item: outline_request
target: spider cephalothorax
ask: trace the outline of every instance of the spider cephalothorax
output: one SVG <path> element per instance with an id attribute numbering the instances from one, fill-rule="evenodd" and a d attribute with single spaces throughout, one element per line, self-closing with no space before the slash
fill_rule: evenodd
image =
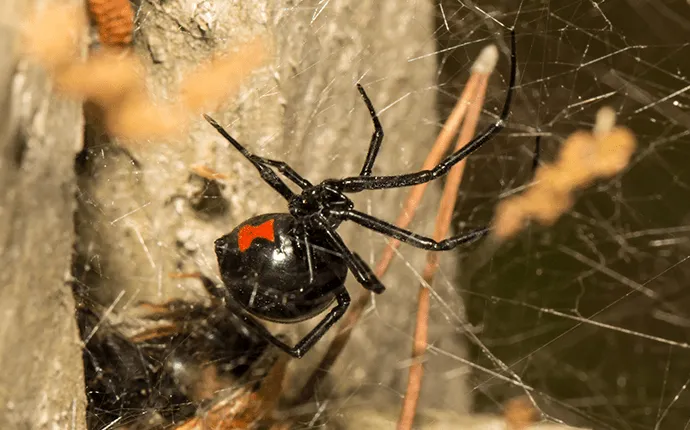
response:
<path id="1" fill-rule="evenodd" d="M 354 208 L 354 203 L 343 193 L 331 186 L 322 183 L 315 186 L 310 186 L 297 195 L 288 202 L 289 213 L 296 218 L 303 218 L 308 219 L 318 215 L 322 215 L 329 219 L 330 223 L 335 229 L 341 222 L 328 216 L 330 210 L 350 210 Z"/>
<path id="2" fill-rule="evenodd" d="M 357 87 L 370 113 L 375 128 L 364 164 L 359 175 L 340 179 L 328 179 L 314 186 L 284 162 L 264 158 L 251 153 L 232 137 L 212 118 L 205 116 L 208 122 L 240 152 L 259 172 L 263 180 L 288 201 L 289 213 L 267 214 L 251 218 L 215 242 L 221 275 L 229 296 L 226 302 L 255 332 L 293 356 L 302 357 L 344 313 L 351 302 L 343 283 L 349 270 L 363 287 L 375 293 L 382 293 L 385 288 L 364 260 L 346 246 L 335 229 L 344 221 L 350 221 L 421 249 L 438 251 L 451 249 L 481 237 L 488 229 L 482 228 L 440 241 L 416 234 L 357 210 L 345 193 L 410 186 L 426 183 L 444 175 L 455 165 L 480 147 L 503 128 L 509 113 L 516 72 L 515 35 L 511 31 L 511 68 L 509 88 L 500 118 L 462 148 L 446 157 L 433 169 L 400 175 L 372 176 L 372 170 L 383 139 L 383 131 L 373 106 L 361 85 Z M 268 320 L 287 323 L 297 322 L 311 317 L 325 310 L 334 301 L 338 302 L 316 326 L 292 348 L 271 334 L 254 316 Z M 277 170 L 301 189 L 299 195 L 293 192 L 273 170 Z"/>

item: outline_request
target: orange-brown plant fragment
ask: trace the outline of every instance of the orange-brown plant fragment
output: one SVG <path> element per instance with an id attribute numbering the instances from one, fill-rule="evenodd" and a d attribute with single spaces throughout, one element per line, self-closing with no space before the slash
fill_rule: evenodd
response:
<path id="1" fill-rule="evenodd" d="M 595 180 L 615 176 L 627 166 L 636 147 L 636 139 L 630 130 L 624 127 L 615 127 L 615 112 L 609 108 L 602 108 L 597 114 L 597 119 L 593 132 L 577 131 L 570 135 L 563 144 L 560 152 L 554 163 L 542 166 L 537 170 L 532 186 L 525 192 L 502 201 L 497 207 L 494 222 L 494 234 L 501 239 L 512 237 L 520 231 L 528 221 L 534 220 L 544 225 L 550 225 L 556 222 L 559 217 L 572 208 L 574 201 L 573 193 L 592 184 Z"/>

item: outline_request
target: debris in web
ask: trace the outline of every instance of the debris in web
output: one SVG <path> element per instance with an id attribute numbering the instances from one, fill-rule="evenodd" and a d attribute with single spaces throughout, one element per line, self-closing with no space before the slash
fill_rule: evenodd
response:
<path id="1" fill-rule="evenodd" d="M 525 192 L 502 201 L 497 207 L 493 227 L 493 234 L 500 239 L 506 239 L 515 236 L 529 221 L 533 220 L 543 225 L 549 226 L 556 222 L 558 218 L 572 208 L 575 198 L 573 193 L 592 184 L 596 180 L 616 176 L 627 166 L 636 147 L 636 139 L 630 130 L 621 126 L 615 127 L 615 112 L 610 108 L 606 107 L 599 110 L 593 132 L 577 131 L 569 136 L 563 144 L 560 152 L 555 162 L 538 167 L 531 187 Z"/>
<path id="2" fill-rule="evenodd" d="M 267 425 L 272 424 L 271 415 L 275 408 L 282 392 L 282 387 L 289 356 L 278 352 L 270 357 L 274 362 L 268 369 L 267 375 L 262 375 L 258 388 L 251 384 L 239 387 L 226 386 L 209 393 L 207 399 L 213 399 L 211 404 L 199 413 L 198 417 L 192 418 L 178 426 L 174 430 L 242 429 L 256 428 L 260 424 Z M 216 381 L 212 377 L 209 382 Z M 203 389 L 203 380 L 200 385 Z"/>
<path id="3" fill-rule="evenodd" d="M 210 180 L 218 180 L 227 179 L 228 176 L 226 174 L 220 173 L 204 165 L 196 164 L 191 166 L 190 165 L 190 170 L 197 175 L 203 178 Z"/>

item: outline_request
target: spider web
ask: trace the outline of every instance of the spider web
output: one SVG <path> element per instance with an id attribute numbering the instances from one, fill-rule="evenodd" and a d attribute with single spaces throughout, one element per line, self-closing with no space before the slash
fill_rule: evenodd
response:
<path id="1" fill-rule="evenodd" d="M 445 357 L 452 364 L 442 372 L 450 382 L 460 373 L 469 400 L 456 400 L 475 413 L 501 414 L 506 400 L 528 393 L 544 415 L 572 426 L 611 429 L 677 429 L 690 427 L 690 338 L 690 295 L 685 291 L 690 274 L 690 237 L 688 143 L 690 116 L 686 92 L 690 87 L 687 36 L 690 8 L 685 1 L 652 2 L 640 1 L 555 0 L 535 2 L 484 1 L 480 3 L 435 0 L 435 37 L 439 47 L 406 59 L 410 63 L 436 57 L 439 66 L 435 91 L 441 118 L 445 118 L 456 101 L 479 49 L 494 41 L 507 53 L 507 39 L 495 39 L 513 24 L 518 35 L 519 76 L 511 117 L 503 133 L 469 158 L 452 226 L 457 229 L 488 224 L 500 199 L 520 191 L 529 182 L 536 135 L 541 137 L 541 161 L 553 160 L 562 142 L 576 129 L 591 129 L 597 109 L 607 104 L 615 109 L 620 123 L 634 130 L 640 146 L 627 170 L 578 194 L 576 206 L 551 228 L 533 226 L 495 251 L 487 262 L 476 259 L 471 248 L 443 261 L 434 289 L 431 318 L 447 328 L 445 340 L 434 339 L 428 354 Z M 394 379 L 360 376 L 350 367 L 334 369 L 329 375 L 334 385 L 346 380 L 357 387 L 344 398 L 336 391 L 321 391 L 315 402 L 318 411 L 301 412 L 300 423 L 307 428 L 328 416 L 335 427 L 354 428 L 361 423 L 336 418 L 374 398 L 366 412 L 395 420 L 409 358 L 413 316 L 403 330 L 384 308 L 388 293 L 376 298 L 362 323 L 365 331 L 380 325 L 390 332 L 388 342 L 404 345 L 390 350 L 385 363 L 370 362 L 363 372 L 376 368 L 399 375 Z M 504 99 L 507 75 L 502 65 L 492 78 L 480 128 L 494 121 Z M 287 15 L 305 7 L 312 11 L 314 32 L 336 22 L 328 0 L 286 8 Z M 413 297 L 422 268 L 401 252 L 399 265 L 410 283 L 394 287 Z M 421 415 L 430 414 L 424 403 L 453 411 L 454 398 L 432 399 L 445 394 L 423 390 Z M 380 247 L 386 240 L 366 233 L 361 241 Z M 296 370 L 289 380 L 298 381 L 308 377 L 308 370 Z M 352 354 L 372 346 L 355 339 Z M 457 424 L 453 419 L 434 415 L 433 422 Z M 111 167 L 131 179 L 128 165 Z M 211 243 L 215 237 L 196 237 L 193 241 Z M 377 202 L 368 196 L 368 206 L 375 214 Z M 416 118 L 415 124 L 435 123 L 427 118 Z M 431 380 L 442 371 L 428 368 Z M 318 115 L 328 115 L 327 108 L 317 107 Z M 249 168 L 237 166 L 237 171 L 249 175 Z M 418 221 L 427 226 L 434 222 L 431 218 Z M 326 162 L 338 163 L 337 152 Z M 135 233 L 150 236 L 157 232 L 152 230 Z M 395 100 L 382 110 L 395 109 Z M 108 264 L 91 259 L 89 265 Z M 149 204 L 140 200 L 138 211 Z M 147 253 L 154 264 L 157 254 Z M 193 242 L 187 235 L 180 242 Z M 179 252 L 163 248 L 164 253 Z"/>
<path id="2" fill-rule="evenodd" d="M 516 108 L 502 142 L 484 148 L 473 160 L 463 182 L 462 200 L 456 217 L 471 223 L 488 217 L 497 196 L 508 195 L 525 183 L 520 167 L 527 163 L 530 135 L 542 134 L 545 158 L 549 160 L 570 131 L 590 126 L 595 110 L 606 104 L 616 109 L 619 122 L 633 129 L 641 145 L 627 170 L 617 178 L 602 182 L 580 194 L 575 208 L 551 228 L 534 227 L 496 253 L 491 262 L 478 269 L 469 284 L 462 286 L 469 310 L 469 321 L 482 327 L 478 339 L 496 356 L 495 360 L 475 350 L 476 363 L 497 371 L 496 358 L 504 362 L 544 400 L 542 411 L 573 424 L 601 428 L 685 428 L 688 424 L 688 364 L 686 289 L 688 248 L 687 187 L 689 176 L 684 160 L 688 120 L 686 95 L 688 70 L 682 60 L 689 48 L 679 34 L 689 23 L 681 19 L 686 2 L 668 2 L 658 8 L 646 2 L 563 1 L 523 4 L 516 10 L 481 5 L 488 15 L 514 16 L 520 40 L 521 76 Z M 478 38 L 486 19 L 457 4 L 451 9 L 445 2 L 440 28 L 446 64 L 472 57 L 461 45 Z M 507 395 L 515 394 L 516 384 L 477 374 L 473 381 L 479 409 L 491 410 Z M 453 85 L 452 66 L 448 66 L 440 82 Z"/>

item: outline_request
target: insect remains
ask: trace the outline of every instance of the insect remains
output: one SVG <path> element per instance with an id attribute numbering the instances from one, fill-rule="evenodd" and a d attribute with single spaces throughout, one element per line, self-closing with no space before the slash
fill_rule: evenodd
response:
<path id="1" fill-rule="evenodd" d="M 131 44 L 134 27 L 134 13 L 129 0 L 88 0 L 88 7 L 90 14 L 97 26 L 101 43 L 108 46 L 127 45 Z"/>

